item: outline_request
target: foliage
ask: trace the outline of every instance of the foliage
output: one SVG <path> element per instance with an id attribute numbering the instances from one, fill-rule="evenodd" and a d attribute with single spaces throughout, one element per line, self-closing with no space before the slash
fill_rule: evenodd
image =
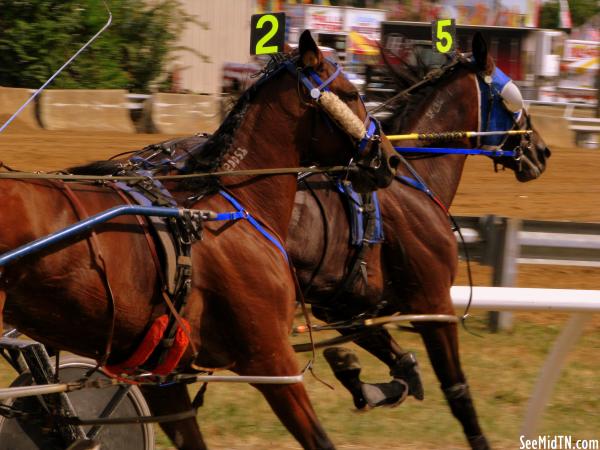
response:
<path id="1" fill-rule="evenodd" d="M 574 28 L 582 25 L 592 17 L 597 14 L 600 14 L 600 3 L 593 0 L 568 0 L 569 7 Z M 551 0 L 542 4 L 540 15 L 540 26 L 543 28 L 559 28 L 559 10 L 560 12 L 559 0 Z"/>
<path id="2" fill-rule="evenodd" d="M 542 4 L 540 11 L 540 20 L 539 18 L 541 28 L 554 29 L 558 28 L 559 24 L 559 4 L 558 0 L 554 0 Z"/>
<path id="3" fill-rule="evenodd" d="M 178 0 L 163 0 L 150 6 L 143 0 L 112 0 L 109 6 L 114 18 L 111 26 L 67 68 L 53 81 L 53 88 L 120 88 L 141 92 L 149 91 L 152 81 L 162 75 L 169 60 L 169 52 L 173 50 L 180 33 L 190 18 L 184 13 Z M 107 12 L 101 0 L 0 0 L 0 85 L 18 87 L 38 88 L 105 24 L 108 18 Z"/>

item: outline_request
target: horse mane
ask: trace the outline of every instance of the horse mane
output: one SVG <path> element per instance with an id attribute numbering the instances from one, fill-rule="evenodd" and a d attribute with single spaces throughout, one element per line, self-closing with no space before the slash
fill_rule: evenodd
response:
<path id="1" fill-rule="evenodd" d="M 394 130 L 396 132 L 406 126 L 409 118 L 438 87 L 439 83 L 448 78 L 455 70 L 447 70 L 455 60 L 447 56 L 448 62 L 440 67 L 426 62 L 418 48 L 406 40 L 403 47 L 403 58 L 382 47 L 381 54 L 385 69 L 396 85 L 397 92 L 390 93 L 388 99 L 426 79 L 428 81 L 414 88 L 408 94 L 401 96 L 387 106 L 391 114 L 381 121 L 384 131 Z M 473 65 L 464 58 L 460 58 L 459 65 L 474 71 Z M 494 67 L 493 58 L 488 57 L 485 73 L 491 73 Z M 399 60 L 400 64 L 391 64 L 390 55 Z"/>
<path id="2" fill-rule="evenodd" d="M 232 145 L 236 131 L 242 123 L 250 103 L 255 96 L 263 82 L 277 72 L 283 63 L 295 57 L 294 53 L 274 54 L 265 67 L 255 75 L 260 75 L 257 81 L 244 91 L 238 99 L 224 121 L 213 135 L 199 148 L 190 149 L 191 157 L 186 161 L 185 172 L 190 173 L 205 173 L 217 170 L 221 164 L 224 157 Z M 182 184 L 183 188 L 199 194 L 207 194 L 212 193 L 221 188 L 219 180 L 215 177 L 203 177 L 185 180 Z"/>
<path id="3" fill-rule="evenodd" d="M 94 162 L 82 165 L 70 167 L 64 170 L 68 173 L 76 175 L 99 175 L 97 176 L 113 175 L 118 172 L 121 168 L 122 162 L 117 160 L 100 160 Z"/>

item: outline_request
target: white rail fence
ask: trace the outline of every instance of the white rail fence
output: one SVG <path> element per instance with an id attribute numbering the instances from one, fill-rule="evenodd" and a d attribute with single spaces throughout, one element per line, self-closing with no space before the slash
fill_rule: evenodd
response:
<path id="1" fill-rule="evenodd" d="M 553 345 L 541 369 L 528 404 L 522 427 L 522 434 L 529 437 L 535 437 L 534 433 L 566 361 L 569 352 L 577 342 L 583 331 L 586 323 L 600 310 L 600 291 L 586 290 L 514 288 L 519 264 L 542 264 L 591 267 L 600 267 L 600 223 L 582 223 L 555 221 L 520 220 L 493 216 L 477 217 L 457 217 L 470 259 L 493 268 L 492 283 L 495 287 L 474 287 L 472 308 L 491 311 L 491 330 L 511 328 L 512 324 L 511 311 L 568 312 L 572 313 Z M 469 295 L 469 287 L 456 286 L 451 289 L 455 308 L 466 307 Z M 461 256 L 465 258 L 465 249 L 461 248 Z"/>
<path id="2" fill-rule="evenodd" d="M 554 387 L 566 362 L 569 351 L 574 347 L 593 314 L 600 312 L 600 291 L 590 290 L 547 289 L 527 288 L 492 287 L 474 287 L 471 308 L 489 310 L 571 312 L 571 316 L 555 341 L 540 371 L 532 393 L 529 400 L 520 434 L 533 439 L 545 408 L 551 396 Z M 470 291 L 468 286 L 454 286 L 451 292 L 454 305 L 458 308 L 463 308 L 467 305 Z"/>
<path id="3" fill-rule="evenodd" d="M 463 259 L 468 253 L 470 260 L 492 267 L 491 285 L 509 287 L 515 285 L 519 264 L 580 266 L 585 267 L 600 267 L 600 223 L 582 223 L 559 221 L 521 220 L 490 215 L 479 217 L 456 217 L 466 244 L 466 250 L 461 244 L 459 246 Z M 512 328 L 512 315 L 508 312 L 502 313 L 494 312 L 490 314 L 490 326 L 493 331 Z"/>

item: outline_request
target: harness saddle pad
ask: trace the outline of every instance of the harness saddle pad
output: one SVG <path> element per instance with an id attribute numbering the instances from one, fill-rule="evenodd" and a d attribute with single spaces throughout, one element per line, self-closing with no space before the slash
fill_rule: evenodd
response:
<path id="1" fill-rule="evenodd" d="M 170 230 L 165 218 L 150 216 L 147 218 L 155 233 L 155 242 L 159 245 L 163 255 L 163 268 L 164 276 L 167 292 L 172 295 L 175 293 L 177 282 L 177 262 L 178 256 L 177 247 L 174 241 L 174 237 Z M 118 182 L 118 187 L 124 191 L 141 206 L 153 206 L 152 201 L 134 187 L 124 183 Z M 153 180 L 154 185 L 166 198 L 172 198 L 168 192 L 157 180 Z M 177 206 L 174 199 L 171 206 Z"/>
<path id="2" fill-rule="evenodd" d="M 353 190 L 351 183 L 347 182 L 339 181 L 335 185 L 348 205 L 350 228 L 351 226 L 351 242 L 353 246 L 361 246 L 365 243 L 374 244 L 381 243 L 384 239 L 381 213 L 377 196 L 375 191 L 369 194 L 360 194 Z"/>

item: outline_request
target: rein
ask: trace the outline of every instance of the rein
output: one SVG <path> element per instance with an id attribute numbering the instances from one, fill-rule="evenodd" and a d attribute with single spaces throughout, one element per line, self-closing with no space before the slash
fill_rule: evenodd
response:
<path id="1" fill-rule="evenodd" d="M 304 167 L 284 168 L 262 169 L 253 169 L 229 171 L 223 171 L 200 173 L 173 175 L 159 175 L 153 176 L 150 178 L 157 180 L 180 180 L 209 177 L 228 176 L 263 176 L 293 174 L 304 173 L 329 173 L 342 172 L 347 173 L 358 169 L 350 166 L 333 166 L 329 167 Z M 0 173 L 0 179 L 51 179 L 67 181 L 141 181 L 146 180 L 150 177 L 145 176 L 80 175 L 63 174 L 58 173 L 22 172 L 14 171 Z"/>
<path id="2" fill-rule="evenodd" d="M 419 147 L 393 147 L 399 153 L 420 153 L 443 154 L 452 154 L 475 155 L 482 155 L 492 157 L 515 157 L 519 155 L 519 151 L 498 149 L 496 150 L 472 149 L 456 148 L 441 148 Z"/>

